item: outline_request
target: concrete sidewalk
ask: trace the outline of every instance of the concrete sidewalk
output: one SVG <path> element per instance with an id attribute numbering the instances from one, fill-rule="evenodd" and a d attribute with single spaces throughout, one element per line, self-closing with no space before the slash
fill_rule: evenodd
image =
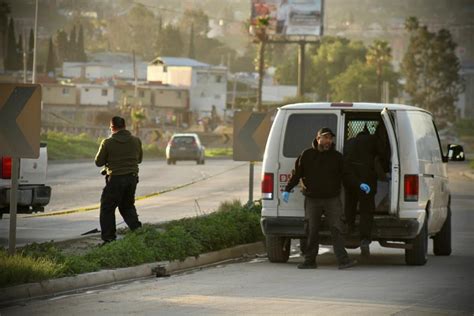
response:
<path id="1" fill-rule="evenodd" d="M 466 171 L 461 172 L 461 176 L 462 174 L 465 178 L 466 177 L 471 180 L 474 180 L 474 170 L 471 169 Z"/>
<path id="2" fill-rule="evenodd" d="M 197 257 L 189 257 L 182 261 L 167 261 L 150 263 L 132 267 L 106 270 L 95 272 L 82 274 L 75 276 L 46 280 L 39 282 L 19 285 L 0 289 L 0 307 L 13 304 L 26 299 L 39 298 L 60 295 L 106 285 L 110 285 L 119 282 L 127 281 L 154 276 L 160 277 L 169 275 L 178 272 L 215 264 L 220 262 L 245 258 L 252 257 L 265 252 L 263 241 L 254 243 L 246 244 L 209 253 L 202 254 Z"/>

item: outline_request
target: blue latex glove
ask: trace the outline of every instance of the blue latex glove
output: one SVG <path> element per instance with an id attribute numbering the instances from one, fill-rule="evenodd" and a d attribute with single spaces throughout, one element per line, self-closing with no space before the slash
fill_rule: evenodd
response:
<path id="1" fill-rule="evenodd" d="M 371 189 L 369 185 L 365 183 L 361 183 L 363 184 L 360 184 L 360 189 L 367 194 L 369 194 Z"/>
<path id="2" fill-rule="evenodd" d="M 290 193 L 286 191 L 283 191 L 281 195 L 284 202 L 287 203 L 288 203 L 289 199 L 289 195 Z"/>

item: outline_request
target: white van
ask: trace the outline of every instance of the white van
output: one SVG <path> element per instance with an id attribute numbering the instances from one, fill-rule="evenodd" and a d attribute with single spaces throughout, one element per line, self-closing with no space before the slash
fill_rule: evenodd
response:
<path id="1" fill-rule="evenodd" d="M 444 156 L 436 126 L 430 113 L 414 106 L 389 104 L 349 103 L 302 103 L 283 106 L 278 109 L 267 141 L 262 168 L 262 207 L 261 228 L 266 237 L 266 243 L 269 260 L 273 262 L 287 262 L 292 238 L 305 238 L 303 196 L 299 187 L 295 187 L 287 204 L 282 201 L 281 194 L 291 175 L 296 159 L 304 149 L 310 147 L 318 129 L 328 127 L 336 133 L 334 140 L 338 151 L 342 153 L 345 142 L 366 128 L 373 134 L 379 124 L 384 124 L 388 137 L 387 154 L 390 158 L 389 175 L 388 180 L 378 182 L 372 239 L 379 242 L 381 246 L 405 249 L 406 264 L 421 265 L 426 264 L 428 237 L 434 238 L 434 255 L 449 255 L 451 251 L 451 224 L 450 195 L 446 167 L 448 156 Z M 448 154 L 450 160 L 465 160 L 462 146 L 450 145 Z M 359 247 L 359 237 L 357 229 L 353 234 L 346 234 L 346 247 Z M 322 244 L 330 244 L 330 234 L 323 224 L 319 237 Z"/>

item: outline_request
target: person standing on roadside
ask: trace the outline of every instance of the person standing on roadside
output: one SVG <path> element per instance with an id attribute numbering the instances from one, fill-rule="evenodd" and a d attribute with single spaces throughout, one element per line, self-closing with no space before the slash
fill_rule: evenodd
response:
<path id="1" fill-rule="evenodd" d="M 132 231 L 141 227 L 142 225 L 138 218 L 137 212 L 135 206 L 135 193 L 138 181 L 138 174 L 139 170 L 138 166 L 142 161 L 143 155 L 142 144 L 139 138 L 132 135 L 126 128 L 124 118 L 115 115 L 110 122 L 111 136 L 102 141 L 95 159 L 95 163 L 97 167 L 105 167 L 106 183 L 101 196 L 100 216 L 101 236 L 104 244 L 116 240 L 115 210 L 118 206 L 119 211 L 125 222 Z"/>
<path id="2" fill-rule="evenodd" d="M 335 136 L 331 129 L 324 127 L 318 131 L 311 148 L 306 149 L 301 155 L 298 162 L 295 167 L 295 175 L 291 177 L 282 194 L 283 201 L 288 203 L 290 192 L 298 183 L 301 178 L 303 185 L 303 193 L 305 197 L 304 205 L 305 211 L 305 228 L 307 235 L 307 241 L 304 262 L 298 265 L 298 269 L 313 269 L 317 268 L 316 258 L 319 250 L 319 233 L 322 214 L 324 214 L 331 233 L 334 252 L 337 258 L 340 269 L 349 268 L 356 265 L 357 261 L 349 258 L 347 252 L 344 247 L 344 240 L 341 234 L 343 227 L 342 219 L 343 211 L 340 196 L 342 183 L 343 167 L 343 161 L 342 154 L 334 149 L 333 138 Z"/>

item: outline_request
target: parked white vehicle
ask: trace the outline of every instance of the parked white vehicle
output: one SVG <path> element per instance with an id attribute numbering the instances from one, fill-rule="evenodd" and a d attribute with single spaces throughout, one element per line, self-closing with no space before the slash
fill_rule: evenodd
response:
<path id="1" fill-rule="evenodd" d="M 449 255 L 451 251 L 451 221 L 450 198 L 446 166 L 447 160 L 465 160 L 462 146 L 449 145 L 448 155 L 444 155 L 435 124 L 430 113 L 414 106 L 389 104 L 349 103 L 304 103 L 282 106 L 276 115 L 267 141 L 262 168 L 262 207 L 261 228 L 266 237 L 268 257 L 271 262 L 287 262 L 289 255 L 291 238 L 304 238 L 304 197 L 298 187 L 294 188 L 289 203 L 282 203 L 281 194 L 291 174 L 296 158 L 306 148 L 310 147 L 318 129 L 328 127 L 336 133 L 334 140 L 338 151 L 342 152 L 345 142 L 366 127 L 373 134 L 379 123 L 383 124 L 387 130 L 390 152 L 390 168 L 388 180 L 378 182 L 372 239 L 379 242 L 381 246 L 405 249 L 406 264 L 421 265 L 427 263 L 428 237 L 434 238 L 434 255 Z M 346 235 L 346 247 L 359 247 L 358 232 Z M 330 233 L 324 226 L 320 234 L 320 243 L 330 244 Z"/>
<path id="2" fill-rule="evenodd" d="M 51 195 L 51 187 L 45 185 L 46 181 L 48 159 L 47 152 L 47 147 L 46 143 L 41 143 L 40 148 L 40 156 L 36 159 L 20 159 L 20 166 L 18 184 L 18 198 L 17 212 L 22 213 L 43 212 L 45 206 L 49 203 Z M 11 157 L 0 157 L 0 219 L 3 213 L 9 213 L 9 208 L 11 181 Z"/>

